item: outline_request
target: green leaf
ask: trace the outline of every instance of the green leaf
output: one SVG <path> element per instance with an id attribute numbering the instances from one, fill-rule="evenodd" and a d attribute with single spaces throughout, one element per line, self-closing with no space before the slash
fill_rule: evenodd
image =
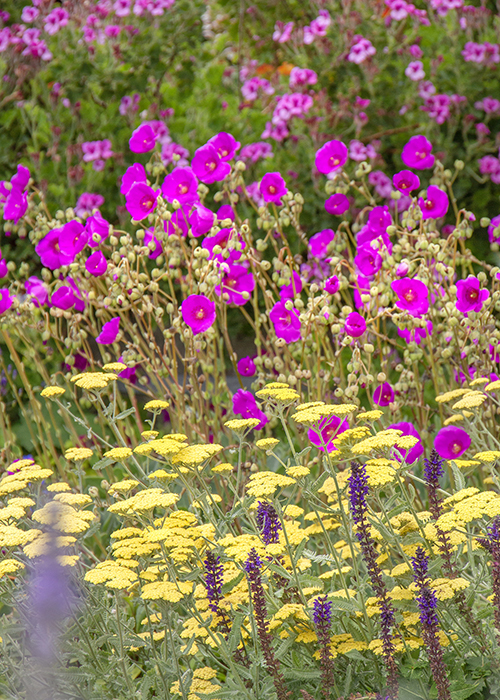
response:
<path id="1" fill-rule="evenodd" d="M 454 461 L 451 461 L 451 466 L 454 478 L 456 490 L 461 490 L 465 488 L 466 484 L 464 476 L 460 469 L 456 465 Z"/>
<path id="2" fill-rule="evenodd" d="M 130 408 L 125 410 L 116 416 L 115 415 L 115 420 L 121 420 L 125 418 L 130 415 L 134 414 L 136 410 L 134 406 Z"/>

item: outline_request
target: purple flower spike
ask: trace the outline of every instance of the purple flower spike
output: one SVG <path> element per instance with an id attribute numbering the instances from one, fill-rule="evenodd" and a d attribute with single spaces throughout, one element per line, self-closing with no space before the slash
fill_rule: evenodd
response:
<path id="1" fill-rule="evenodd" d="M 320 451 L 325 451 L 325 445 L 328 452 L 329 453 L 337 449 L 333 444 L 333 440 L 341 433 L 348 429 L 349 425 L 346 420 L 335 416 L 323 418 L 318 425 L 319 432 L 311 427 L 308 431 L 308 438 Z"/>
<path id="2" fill-rule="evenodd" d="M 342 215 L 348 210 L 350 206 L 348 197 L 346 195 L 339 193 L 334 194 L 327 199 L 325 203 L 325 209 L 329 214 L 334 215 Z"/>
<path id="3" fill-rule="evenodd" d="M 237 364 L 237 368 L 238 372 L 241 376 L 250 377 L 254 376 L 256 373 L 256 366 L 253 360 L 249 355 L 240 359 Z"/>
<path id="4" fill-rule="evenodd" d="M 480 312 L 482 309 L 484 301 L 489 298 L 489 291 L 485 289 L 480 290 L 480 284 L 479 279 L 471 275 L 465 280 L 459 280 L 456 285 L 457 287 L 457 293 L 456 308 L 463 313 L 468 313 L 469 311 Z"/>
<path id="5" fill-rule="evenodd" d="M 150 187 L 143 183 L 135 183 L 126 195 L 126 207 L 133 220 L 139 221 L 147 217 L 156 207 L 159 190 L 155 191 Z"/>
<path id="6" fill-rule="evenodd" d="M 107 270 L 107 261 L 102 251 L 96 251 L 87 258 L 85 263 L 85 267 L 88 272 L 92 275 L 96 277 L 102 276 Z"/>
<path id="7" fill-rule="evenodd" d="M 403 170 L 393 175 L 393 184 L 396 189 L 403 194 L 407 194 L 412 191 L 420 187 L 420 181 L 419 177 L 409 170 Z"/>
<path id="8" fill-rule="evenodd" d="M 0 315 L 4 313 L 9 309 L 10 309 L 13 303 L 13 297 L 11 297 L 7 288 L 2 288 L 4 289 L 0 289 Z"/>
<path id="9" fill-rule="evenodd" d="M 166 176 L 162 186 L 162 193 L 165 199 L 169 202 L 176 200 L 181 204 L 191 204 L 197 202 L 199 198 L 197 190 L 198 185 L 198 181 L 191 168 L 176 168 L 173 172 Z"/>
<path id="10" fill-rule="evenodd" d="M 345 330 L 347 334 L 354 338 L 361 337 L 365 333 L 366 329 L 366 322 L 364 318 L 359 313 L 355 312 L 351 312 L 346 318 L 345 323 Z"/>
<path id="11" fill-rule="evenodd" d="M 203 182 L 207 184 L 222 181 L 230 173 L 231 169 L 230 165 L 221 159 L 214 145 L 210 143 L 197 149 L 192 160 L 191 166 L 196 177 Z"/>
<path id="12" fill-rule="evenodd" d="M 445 426 L 436 435 L 434 441 L 434 447 L 439 456 L 445 459 L 453 459 L 458 458 L 464 454 L 471 444 L 471 439 L 467 432 L 462 428 L 454 426 Z"/>
<path id="13" fill-rule="evenodd" d="M 432 185 L 428 187 L 426 199 L 422 198 L 419 198 L 418 203 L 422 212 L 422 217 L 424 220 L 431 219 L 436 219 L 445 216 L 449 207 L 449 199 L 447 194 L 436 186 Z"/>
<path id="14" fill-rule="evenodd" d="M 103 325 L 101 333 L 97 336 L 96 341 L 99 344 L 107 345 L 115 342 L 119 332 L 120 318 L 116 317 Z"/>
<path id="15" fill-rule="evenodd" d="M 408 451 L 398 448 L 395 452 L 394 457 L 400 462 L 402 457 L 407 464 L 412 464 L 417 461 L 424 452 L 419 433 L 411 423 L 403 421 L 389 426 L 389 429 L 401 430 L 403 436 L 414 436 L 420 441 Z"/>
<path id="16" fill-rule="evenodd" d="M 197 295 L 193 294 L 183 301 L 181 307 L 181 311 L 184 322 L 190 327 L 194 335 L 204 332 L 214 324 L 216 318 L 215 303 L 203 295 Z"/>
<path id="17" fill-rule="evenodd" d="M 387 382 L 385 382 L 376 388 L 373 394 L 373 400 L 376 405 L 381 406 L 387 406 L 394 401 L 395 394 L 393 387 Z"/>
<path id="18" fill-rule="evenodd" d="M 228 161 L 234 158 L 236 151 L 240 149 L 241 144 L 235 140 L 235 138 L 230 134 L 225 132 L 221 132 L 209 139 L 208 143 L 214 146 L 220 158 L 224 161 Z"/>
<path id="19" fill-rule="evenodd" d="M 129 141 L 130 150 L 135 153 L 145 153 L 154 149 L 156 141 L 155 133 L 152 127 L 148 124 L 143 124 L 133 131 L 132 135 Z"/>
<path id="20" fill-rule="evenodd" d="M 299 317 L 299 312 L 295 309 L 288 310 L 283 301 L 279 301 L 274 306 L 269 315 L 277 337 L 282 338 L 288 343 L 298 341 L 301 337 L 301 323 Z"/>
<path id="21" fill-rule="evenodd" d="M 274 544 L 279 542 L 279 532 L 282 528 L 278 515 L 272 503 L 264 501 L 259 501 L 257 510 L 256 521 L 257 526 L 260 532 L 265 545 Z"/>
<path id="22" fill-rule="evenodd" d="M 432 149 L 432 145 L 423 135 L 416 135 L 411 137 L 409 141 L 404 147 L 401 156 L 402 162 L 408 167 L 420 170 L 434 167 L 435 158 L 431 153 Z"/>
<path id="23" fill-rule="evenodd" d="M 346 145 L 342 142 L 338 140 L 333 140 L 326 143 L 317 151 L 315 159 L 315 164 L 318 171 L 326 175 L 344 166 L 348 157 L 348 150 Z"/>
<path id="24" fill-rule="evenodd" d="M 402 279 L 393 281 L 390 288 L 397 294 L 396 306 L 403 310 L 407 310 L 412 316 L 419 316 L 426 313 L 429 309 L 428 292 L 427 286 L 419 280 L 406 277 Z"/>
<path id="25" fill-rule="evenodd" d="M 285 195 L 287 191 L 286 184 L 279 172 L 271 172 L 264 175 L 259 186 L 259 190 L 265 202 L 273 202 L 281 206 L 281 197 Z"/>

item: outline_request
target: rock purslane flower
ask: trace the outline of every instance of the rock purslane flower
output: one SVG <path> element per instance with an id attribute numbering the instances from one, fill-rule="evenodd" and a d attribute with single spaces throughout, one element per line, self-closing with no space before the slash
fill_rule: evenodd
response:
<path id="1" fill-rule="evenodd" d="M 467 450 L 470 447 L 471 439 L 468 433 L 462 428 L 450 425 L 440 429 L 436 435 L 434 441 L 434 447 L 439 456 L 449 460 L 461 457 Z"/>

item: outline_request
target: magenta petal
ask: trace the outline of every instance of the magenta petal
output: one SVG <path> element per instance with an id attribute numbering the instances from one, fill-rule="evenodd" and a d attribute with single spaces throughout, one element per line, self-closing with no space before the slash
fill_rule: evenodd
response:
<path id="1" fill-rule="evenodd" d="M 96 337 L 96 343 L 105 345 L 114 343 L 118 335 L 119 331 L 120 317 L 115 317 L 108 322 L 103 325 L 101 333 Z"/>

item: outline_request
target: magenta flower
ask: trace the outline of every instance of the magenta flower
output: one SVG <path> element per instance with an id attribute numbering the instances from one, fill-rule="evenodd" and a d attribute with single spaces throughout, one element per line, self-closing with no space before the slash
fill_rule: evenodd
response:
<path id="1" fill-rule="evenodd" d="M 238 372 L 241 376 L 250 377 L 254 376 L 256 373 L 256 366 L 253 360 L 249 355 L 240 359 L 237 364 L 237 368 Z"/>
<path id="2" fill-rule="evenodd" d="M 376 388 L 373 394 L 373 400 L 376 405 L 381 406 L 387 406 L 394 401 L 395 393 L 393 387 L 387 382 L 385 382 Z"/>
<path id="3" fill-rule="evenodd" d="M 68 310 L 74 306 L 76 302 L 76 298 L 74 293 L 70 286 L 66 285 L 61 285 L 51 296 L 50 300 L 50 304 L 55 307 L 64 310 Z"/>
<path id="4" fill-rule="evenodd" d="M 431 219 L 436 219 L 445 216 L 448 210 L 449 204 L 449 199 L 447 194 L 437 186 L 432 185 L 428 187 L 426 199 L 419 198 L 418 203 L 422 212 L 422 217 L 424 220 Z"/>
<path id="5" fill-rule="evenodd" d="M 246 304 L 255 287 L 255 280 L 253 274 L 243 265 L 233 264 L 229 266 L 229 270 L 222 275 L 221 285 L 215 286 L 215 291 L 219 296 L 223 295 L 224 301 L 229 304 L 242 305 Z M 226 294 L 228 298 L 224 298 Z"/>
<path id="6" fill-rule="evenodd" d="M 407 167 L 419 170 L 430 168 L 434 166 L 435 158 L 431 153 L 432 149 L 432 145 L 423 135 L 414 135 L 410 139 L 404 147 L 401 155 L 401 159 Z"/>
<path id="7" fill-rule="evenodd" d="M 142 183 L 146 184 L 147 178 L 146 172 L 144 167 L 141 163 L 137 163 L 127 168 L 122 177 L 120 191 L 121 194 L 126 195 L 135 183 Z"/>
<path id="8" fill-rule="evenodd" d="M 2 257 L 1 250 L 0 253 L 0 278 L 7 276 L 8 272 L 7 261 Z"/>
<path id="9" fill-rule="evenodd" d="M 13 297 L 10 296 L 8 288 L 2 288 L 0 291 L 0 315 L 6 312 L 12 306 L 13 302 Z"/>
<path id="10" fill-rule="evenodd" d="M 261 421 L 260 424 L 255 427 L 255 430 L 261 430 L 269 420 L 263 411 L 259 407 L 254 396 L 251 392 L 240 389 L 233 395 L 233 412 L 237 415 L 241 415 L 242 418 L 257 418 Z"/>
<path id="11" fill-rule="evenodd" d="M 90 193 L 84 192 L 78 199 L 75 208 L 75 214 L 80 217 L 84 216 L 86 214 L 93 214 L 95 209 L 98 209 L 105 201 L 103 196 L 99 194 L 95 193 Z"/>
<path id="12" fill-rule="evenodd" d="M 265 202 L 273 202 L 279 205 L 282 205 L 281 197 L 285 195 L 287 191 L 286 184 L 279 172 L 271 172 L 264 175 L 260 183 L 259 188 L 260 193 Z"/>
<path id="13" fill-rule="evenodd" d="M 347 316 L 345 320 L 345 330 L 347 334 L 354 338 L 360 337 L 365 333 L 367 325 L 365 319 L 359 313 L 355 312 L 350 312 Z"/>
<path id="14" fill-rule="evenodd" d="M 98 210 L 95 215 L 90 216 L 86 221 L 85 228 L 89 235 L 88 244 L 90 248 L 95 248 L 108 237 L 110 225 L 108 221 L 103 218 Z M 97 238 L 97 241 L 93 238 Z"/>
<path id="15" fill-rule="evenodd" d="M 159 257 L 163 252 L 163 248 L 162 244 L 154 235 L 153 231 L 154 231 L 153 227 L 145 230 L 144 241 L 144 245 L 149 247 L 149 245 L 152 241 L 154 243 L 154 247 L 148 255 L 149 259 L 155 259 Z"/>
<path id="16" fill-rule="evenodd" d="M 398 297 L 395 304 L 401 309 L 406 310 L 413 316 L 419 316 L 426 313 L 429 309 L 428 292 L 427 286 L 419 280 L 406 277 L 401 279 L 393 281 L 390 288 L 395 292 Z"/>
<path id="17" fill-rule="evenodd" d="M 217 221 L 223 221 L 226 219 L 230 219 L 233 223 L 235 220 L 235 214 L 233 209 L 231 205 L 223 205 L 216 211 Z"/>
<path id="18" fill-rule="evenodd" d="M 417 61 L 411 61 L 405 70 L 405 74 L 410 80 L 415 81 L 422 81 L 425 77 L 425 73 L 422 62 L 417 60 Z"/>
<path id="19" fill-rule="evenodd" d="M 325 281 L 324 288 L 326 292 L 333 295 L 334 294 L 339 290 L 340 283 L 338 277 L 335 275 L 332 276 Z"/>
<path id="20" fill-rule="evenodd" d="M 295 309 L 288 310 L 283 301 L 279 301 L 274 306 L 269 315 L 270 319 L 274 326 L 275 333 L 278 338 L 282 338 L 288 343 L 298 341 L 301 337 L 301 323 L 299 317 L 299 312 Z"/>
<path id="21" fill-rule="evenodd" d="M 409 170 L 402 170 L 394 175 L 392 181 L 395 188 L 401 193 L 406 194 L 420 187 L 420 179 L 414 173 Z"/>
<path id="22" fill-rule="evenodd" d="M 330 229 L 326 229 L 313 235 L 308 243 L 309 255 L 310 256 L 321 259 L 326 257 L 328 253 L 328 247 L 333 241 L 336 233 Z"/>
<path id="23" fill-rule="evenodd" d="M 407 343 L 414 342 L 418 345 L 428 336 L 432 335 L 433 329 L 433 325 L 432 321 L 426 321 L 426 328 L 404 329 L 397 329 L 398 335 L 404 339 Z"/>
<path id="24" fill-rule="evenodd" d="M 231 168 L 229 164 L 221 159 L 215 146 L 208 142 L 207 144 L 196 150 L 191 163 L 191 166 L 196 177 L 204 183 L 209 184 L 224 180 L 230 172 Z"/>
<path id="25" fill-rule="evenodd" d="M 62 266 L 71 264 L 74 260 L 75 255 L 62 252 L 60 246 L 60 235 L 62 228 L 51 230 L 36 246 L 35 249 L 41 260 L 42 265 L 52 270 L 56 269 Z"/>
<path id="26" fill-rule="evenodd" d="M 199 198 L 197 189 L 198 185 L 198 181 L 190 167 L 184 168 L 176 168 L 173 172 L 166 176 L 161 189 L 164 197 L 168 202 L 172 202 L 176 200 L 181 204 L 187 204 L 197 202 Z"/>
<path id="27" fill-rule="evenodd" d="M 184 322 L 190 327 L 194 335 L 204 332 L 212 326 L 216 318 L 215 303 L 204 295 L 192 294 L 181 303 L 181 311 Z"/>
<path id="28" fill-rule="evenodd" d="M 224 161 L 228 161 L 235 157 L 236 151 L 240 148 L 241 144 L 235 140 L 235 139 L 231 134 L 224 132 L 220 132 L 220 133 L 210 138 L 208 143 L 214 146 L 220 158 Z"/>
<path id="29" fill-rule="evenodd" d="M 308 438 L 320 451 L 325 451 L 325 446 L 328 453 L 329 453 L 337 449 L 333 444 L 333 440 L 341 433 L 349 428 L 348 422 L 344 419 L 334 416 L 322 418 L 318 426 L 319 432 L 311 427 L 308 431 Z"/>
<path id="30" fill-rule="evenodd" d="M 205 238 L 202 243 L 202 247 L 210 252 L 209 259 L 215 259 L 221 262 L 234 263 L 241 257 L 241 251 L 234 248 L 228 249 L 230 243 L 239 242 L 242 246 L 242 250 L 246 249 L 246 244 L 239 232 L 232 228 L 223 228 L 216 234 Z M 219 246 L 223 251 L 227 251 L 224 256 L 222 253 L 214 253 L 215 246 Z"/>
<path id="31" fill-rule="evenodd" d="M 74 259 L 77 254 L 83 250 L 89 239 L 89 233 L 80 222 L 73 220 L 63 225 L 59 230 L 59 247 L 62 254 L 72 257 Z"/>
<path id="32" fill-rule="evenodd" d="M 333 140 L 326 143 L 317 151 L 315 159 L 315 164 L 318 171 L 326 175 L 342 167 L 346 163 L 348 155 L 348 150 L 346 145 L 342 142 L 338 140 Z"/>
<path id="33" fill-rule="evenodd" d="M 169 235 L 176 235 L 184 237 L 187 235 L 189 227 L 189 212 L 191 208 L 191 205 L 182 205 L 179 209 L 175 211 L 171 217 L 170 221 L 164 221 L 164 230 Z"/>
<path id="34" fill-rule="evenodd" d="M 211 229 L 215 221 L 215 216 L 213 212 L 201 204 L 197 204 L 194 208 L 192 212 L 189 216 L 189 223 L 193 236 L 197 237 L 206 235 Z"/>
<path id="35" fill-rule="evenodd" d="M 446 426 L 439 430 L 434 439 L 434 449 L 438 452 L 439 456 L 445 459 L 453 459 L 458 458 L 464 454 L 471 444 L 471 439 L 467 432 L 462 428 L 454 426 Z"/>
<path id="36" fill-rule="evenodd" d="M 87 258 L 85 263 L 85 267 L 88 272 L 92 275 L 96 277 L 103 275 L 107 270 L 107 262 L 105 257 L 102 251 L 96 251 Z"/>
<path id="37" fill-rule="evenodd" d="M 469 311 L 480 312 L 483 306 L 484 301 L 489 298 L 489 291 L 486 289 L 480 289 L 480 282 L 476 277 L 469 275 L 466 280 L 459 280 L 456 285 L 457 287 L 457 293 L 456 308 L 463 313 L 468 313 Z"/>
<path id="38" fill-rule="evenodd" d="M 138 128 L 134 130 L 129 141 L 130 150 L 135 153 L 145 153 L 154 149 L 156 141 L 155 133 L 152 127 L 148 124 L 141 124 Z"/>
<path id="39" fill-rule="evenodd" d="M 377 250 L 373 249 L 370 245 L 358 247 L 358 252 L 354 258 L 354 262 L 361 274 L 368 278 L 375 275 L 379 272 L 382 266 L 382 257 Z"/>
<path id="40" fill-rule="evenodd" d="M 156 207 L 159 190 L 155 191 L 150 187 L 143 183 L 137 183 L 131 187 L 126 196 L 126 207 L 133 220 L 139 221 L 147 217 Z"/>
<path id="41" fill-rule="evenodd" d="M 346 195 L 339 193 L 334 194 L 327 199 L 325 203 L 325 209 L 329 214 L 334 215 L 342 215 L 348 210 L 350 205 L 348 197 Z"/>
<path id="42" fill-rule="evenodd" d="M 120 317 L 114 317 L 108 322 L 104 324 L 102 328 L 101 333 L 97 336 L 96 341 L 99 344 L 107 345 L 115 342 L 119 332 Z"/>
<path id="43" fill-rule="evenodd" d="M 500 215 L 495 216 L 497 217 L 492 218 L 489 226 L 488 227 L 488 235 L 490 243 L 494 243 L 500 241 Z"/>
<path id="44" fill-rule="evenodd" d="M 46 304 L 48 300 L 48 291 L 42 280 L 35 276 L 31 276 L 25 283 L 26 294 L 31 297 L 31 301 L 35 306 L 40 307 Z"/>
<path id="45" fill-rule="evenodd" d="M 402 436 L 414 436 L 420 441 L 413 447 L 409 451 L 398 448 L 395 449 L 394 456 L 400 463 L 403 459 L 408 464 L 412 464 L 420 458 L 424 451 L 420 436 L 413 424 L 408 422 L 401 422 L 390 425 L 389 429 L 402 430 Z"/>
<path id="46" fill-rule="evenodd" d="M 26 213 L 28 205 L 26 193 L 23 193 L 18 187 L 12 187 L 7 197 L 4 206 L 3 219 L 13 221 L 16 225 L 22 217 Z"/>
<path id="47" fill-rule="evenodd" d="M 18 164 L 16 174 L 12 177 L 10 181 L 13 187 L 23 190 L 28 186 L 30 175 L 29 169 L 21 164 Z"/>
<path id="48" fill-rule="evenodd" d="M 292 278 L 290 283 L 280 288 L 280 299 L 285 302 L 288 299 L 294 299 L 302 290 L 302 281 L 299 275 L 296 271 L 292 271 Z"/>

